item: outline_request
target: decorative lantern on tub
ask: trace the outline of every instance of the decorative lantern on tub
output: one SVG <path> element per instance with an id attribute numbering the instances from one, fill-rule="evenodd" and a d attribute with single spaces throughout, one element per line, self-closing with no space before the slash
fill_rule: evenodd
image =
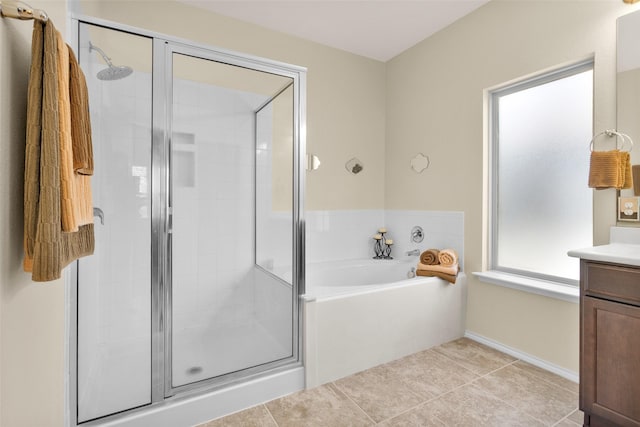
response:
<path id="1" fill-rule="evenodd" d="M 372 259 L 393 259 L 390 254 L 391 254 L 391 247 L 393 244 L 393 239 L 386 239 L 384 235 L 388 232 L 385 227 L 378 229 L 378 233 L 373 236 L 374 241 L 375 239 L 374 247 L 374 251 L 375 255 Z"/>

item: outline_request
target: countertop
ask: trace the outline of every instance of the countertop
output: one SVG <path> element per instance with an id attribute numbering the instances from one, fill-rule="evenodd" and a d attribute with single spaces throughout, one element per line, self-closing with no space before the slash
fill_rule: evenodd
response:
<path id="1" fill-rule="evenodd" d="M 640 244 L 618 243 L 610 243 L 612 244 L 603 245 L 580 249 L 572 250 L 567 253 L 570 256 L 595 261 L 607 262 L 621 264 L 636 266 L 640 266 Z"/>
<path id="2" fill-rule="evenodd" d="M 640 228 L 632 227 L 611 227 L 610 232 L 610 244 L 572 250 L 568 251 L 569 256 L 596 261 L 606 262 L 636 266 L 640 266 Z"/>

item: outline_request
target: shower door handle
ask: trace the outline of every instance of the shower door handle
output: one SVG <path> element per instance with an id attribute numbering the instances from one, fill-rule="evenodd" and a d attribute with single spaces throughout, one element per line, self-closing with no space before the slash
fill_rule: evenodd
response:
<path id="1" fill-rule="evenodd" d="M 97 216 L 100 220 L 101 225 L 104 225 L 104 213 L 101 208 L 95 207 L 93 209 L 93 216 L 95 217 Z"/>
<path id="2" fill-rule="evenodd" d="M 168 207 L 167 209 L 167 213 L 165 227 L 167 234 L 172 234 L 173 232 L 173 211 L 172 207 Z"/>

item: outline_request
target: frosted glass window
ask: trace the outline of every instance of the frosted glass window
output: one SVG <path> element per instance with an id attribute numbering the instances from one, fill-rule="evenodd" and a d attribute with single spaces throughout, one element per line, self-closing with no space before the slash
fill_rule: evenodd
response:
<path id="1" fill-rule="evenodd" d="M 589 142 L 592 134 L 593 94 L 593 66 L 591 62 L 542 76 L 492 93 L 492 171 L 493 175 L 492 198 L 492 268 L 574 284 L 579 278 L 579 260 L 567 256 L 568 250 L 592 245 L 592 191 L 588 187 Z"/>

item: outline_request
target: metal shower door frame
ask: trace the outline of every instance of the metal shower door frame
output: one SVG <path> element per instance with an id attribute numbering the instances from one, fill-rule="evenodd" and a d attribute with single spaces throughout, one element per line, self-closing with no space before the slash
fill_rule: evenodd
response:
<path id="1" fill-rule="evenodd" d="M 158 219 L 158 254 L 163 262 L 158 261 L 159 274 L 162 273 L 160 281 L 164 298 L 163 313 L 151 322 L 159 328 L 154 330 L 154 335 L 160 332 L 160 323 L 164 321 L 164 361 L 154 360 L 152 377 L 159 378 L 162 363 L 164 374 L 164 398 L 201 388 L 207 384 L 215 388 L 266 372 L 289 367 L 293 363 L 300 362 L 301 351 L 299 301 L 298 296 L 304 293 L 299 279 L 297 288 L 293 283 L 293 353 L 291 357 L 201 381 L 176 387 L 171 385 L 171 350 L 172 332 L 171 328 L 172 286 L 171 255 L 172 233 L 171 229 L 173 204 L 171 190 L 172 165 L 170 159 L 171 148 L 173 96 L 172 92 L 173 78 L 172 62 L 174 54 L 181 54 L 205 61 L 211 61 L 291 78 L 294 86 L 294 112 L 300 108 L 300 97 L 301 72 L 279 64 L 267 62 L 262 59 L 196 46 L 189 43 L 154 38 L 154 70 L 163 69 L 160 73 L 154 73 L 153 113 L 154 159 L 152 170 L 157 176 L 156 188 L 163 193 L 157 195 L 159 202 L 157 207 L 152 209 Z M 298 182 L 301 177 L 303 153 L 298 142 L 301 128 L 299 114 L 294 114 L 294 154 L 295 161 L 293 175 L 294 184 L 293 217 L 294 228 L 292 245 L 294 257 L 305 246 L 295 242 L 304 242 L 301 228 L 297 226 L 302 216 L 301 186 Z M 294 277 L 304 270 L 304 263 L 299 260 L 294 265 Z M 159 386 L 153 385 L 154 396 L 160 394 Z"/>
<path id="2" fill-rule="evenodd" d="M 73 14 L 70 19 L 72 39 L 78 47 L 80 39 L 79 25 L 87 24 L 146 37 L 153 39 L 152 97 L 151 244 L 151 381 L 151 406 L 165 401 L 173 396 L 177 398 L 206 391 L 212 391 L 243 380 L 260 377 L 302 366 L 302 312 L 301 297 L 305 292 L 305 273 L 304 168 L 306 137 L 306 68 L 217 48 L 97 18 Z M 293 191 L 293 269 L 292 274 L 293 334 L 292 357 L 221 376 L 178 387 L 171 386 L 171 356 L 169 351 L 171 342 L 171 202 L 170 188 L 171 166 L 170 161 L 172 106 L 172 56 L 175 52 L 203 59 L 288 77 L 293 80 L 294 96 Z M 68 381 L 65 394 L 67 402 L 66 425 L 77 426 L 77 263 L 72 263 L 66 276 L 67 298 Z M 116 419 L 144 407 L 106 416 L 101 419 Z"/>

